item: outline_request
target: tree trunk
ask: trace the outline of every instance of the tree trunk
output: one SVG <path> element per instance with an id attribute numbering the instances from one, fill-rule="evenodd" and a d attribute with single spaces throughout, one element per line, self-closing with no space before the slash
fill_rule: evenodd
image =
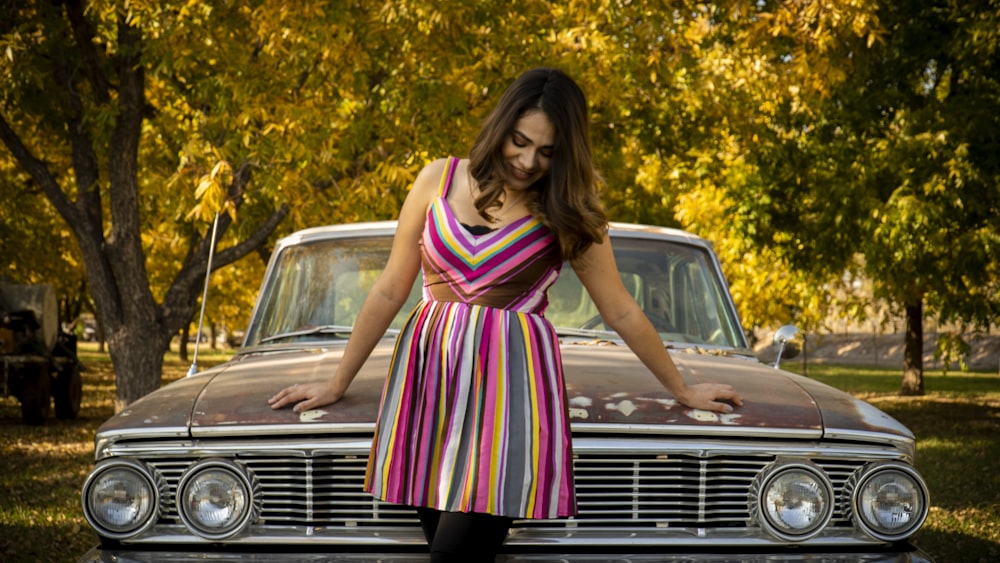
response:
<path id="1" fill-rule="evenodd" d="M 904 369 L 901 395 L 908 396 L 915 396 L 924 395 L 923 372 L 923 336 L 922 313 L 922 299 L 905 305 L 906 319 L 906 330 L 904 348 Z"/>
<path id="2" fill-rule="evenodd" d="M 95 317 L 96 328 L 96 332 L 95 336 L 97 340 L 98 344 L 98 352 L 103 354 L 107 351 L 106 344 L 107 340 L 105 335 L 105 331 L 103 325 L 99 320 L 99 317 Z"/>
<path id="3" fill-rule="evenodd" d="M 112 361 L 116 375 L 116 389 L 115 412 L 121 412 L 131 403 L 161 386 L 163 356 L 166 350 L 162 338 L 140 331 L 122 330 L 119 334 L 109 339 L 108 344 Z"/>
<path id="4" fill-rule="evenodd" d="M 188 347 L 187 345 L 190 333 L 189 325 L 185 325 L 181 330 L 178 339 L 178 354 L 179 360 L 183 363 L 187 363 L 189 358 L 188 355 Z"/>

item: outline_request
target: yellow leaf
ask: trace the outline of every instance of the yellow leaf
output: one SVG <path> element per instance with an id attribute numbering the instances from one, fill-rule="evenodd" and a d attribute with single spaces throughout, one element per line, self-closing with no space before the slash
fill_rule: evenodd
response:
<path id="1" fill-rule="evenodd" d="M 213 179 L 209 176 L 203 176 L 199 182 L 195 192 L 195 199 L 202 199 L 208 191 L 213 185 Z"/>

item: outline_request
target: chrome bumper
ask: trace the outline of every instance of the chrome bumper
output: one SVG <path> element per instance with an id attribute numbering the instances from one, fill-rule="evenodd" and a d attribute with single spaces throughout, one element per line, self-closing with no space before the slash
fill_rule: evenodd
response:
<path id="1" fill-rule="evenodd" d="M 682 553 L 678 552 L 660 553 L 647 552 L 626 554 L 593 552 L 585 553 L 509 553 L 498 555 L 495 563 L 574 563 L 578 562 L 609 563 L 764 563 L 935 563 L 928 555 L 919 549 L 908 546 L 904 549 L 873 553 L 841 552 L 811 552 L 791 551 L 780 553 L 754 553 L 724 552 L 707 554 Z M 353 563 L 426 563 L 429 559 L 425 553 L 364 553 L 236 552 L 168 551 L 94 548 L 79 559 L 80 563 L 166 563 L 223 562 L 286 563 L 294 562 Z"/>

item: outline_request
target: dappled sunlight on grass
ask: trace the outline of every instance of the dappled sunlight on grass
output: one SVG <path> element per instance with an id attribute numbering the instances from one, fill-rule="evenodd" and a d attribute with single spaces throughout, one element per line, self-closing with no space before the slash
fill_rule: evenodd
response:
<path id="1" fill-rule="evenodd" d="M 111 412 L 110 406 L 102 410 L 92 405 L 81 413 L 81 418 L 75 421 L 49 420 L 45 426 L 31 427 L 21 424 L 19 407 L 15 399 L 11 398 L 0 403 L 0 431 L 4 435 L 0 452 L 0 480 L 0 559 L 7 561 L 72 561 L 97 542 L 97 537 L 85 521 L 80 503 L 79 491 L 93 463 L 93 437 L 97 427 Z M 83 397 L 89 397 L 86 388 Z"/>
<path id="2" fill-rule="evenodd" d="M 1000 561 L 1000 495 L 1000 377 L 979 377 L 971 381 L 950 380 L 952 389 L 919 397 L 887 397 L 868 400 L 908 426 L 917 436 L 916 466 L 926 480 L 931 496 L 931 510 L 925 525 L 914 541 L 942 562 L 956 560 L 960 553 L 963 561 Z M 984 387 L 976 392 L 968 390 L 972 385 Z"/>
<path id="3" fill-rule="evenodd" d="M 71 421 L 57 420 L 52 413 L 44 426 L 27 426 L 21 423 L 20 403 L 13 397 L 0 399 L 0 561 L 74 561 L 98 542 L 97 537 L 85 520 L 80 502 L 80 490 L 93 465 L 93 441 L 97 428 L 114 413 L 115 375 L 108 356 L 98 352 L 95 343 L 81 343 L 78 356 L 84 364 L 81 408 L 79 418 Z M 185 376 L 190 364 L 182 362 L 173 351 L 164 360 L 163 385 Z M 207 353 L 203 350 L 199 354 L 199 366 L 203 368 L 226 361 L 233 353 Z"/>

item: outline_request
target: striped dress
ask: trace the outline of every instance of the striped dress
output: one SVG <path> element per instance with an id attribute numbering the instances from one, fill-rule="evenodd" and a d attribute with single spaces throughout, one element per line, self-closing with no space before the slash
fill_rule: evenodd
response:
<path id="1" fill-rule="evenodd" d="M 572 515 L 576 512 L 569 427 L 559 347 L 553 327 L 542 315 L 548 303 L 546 291 L 556 280 L 562 265 L 553 232 L 530 215 L 478 237 L 459 223 L 445 200 L 458 159 L 450 159 L 438 194 L 429 210 L 421 242 L 424 295 L 400 333 L 385 386 L 366 476 L 365 489 L 386 502 L 461 512 L 479 512 L 518 518 L 549 518 Z"/>

